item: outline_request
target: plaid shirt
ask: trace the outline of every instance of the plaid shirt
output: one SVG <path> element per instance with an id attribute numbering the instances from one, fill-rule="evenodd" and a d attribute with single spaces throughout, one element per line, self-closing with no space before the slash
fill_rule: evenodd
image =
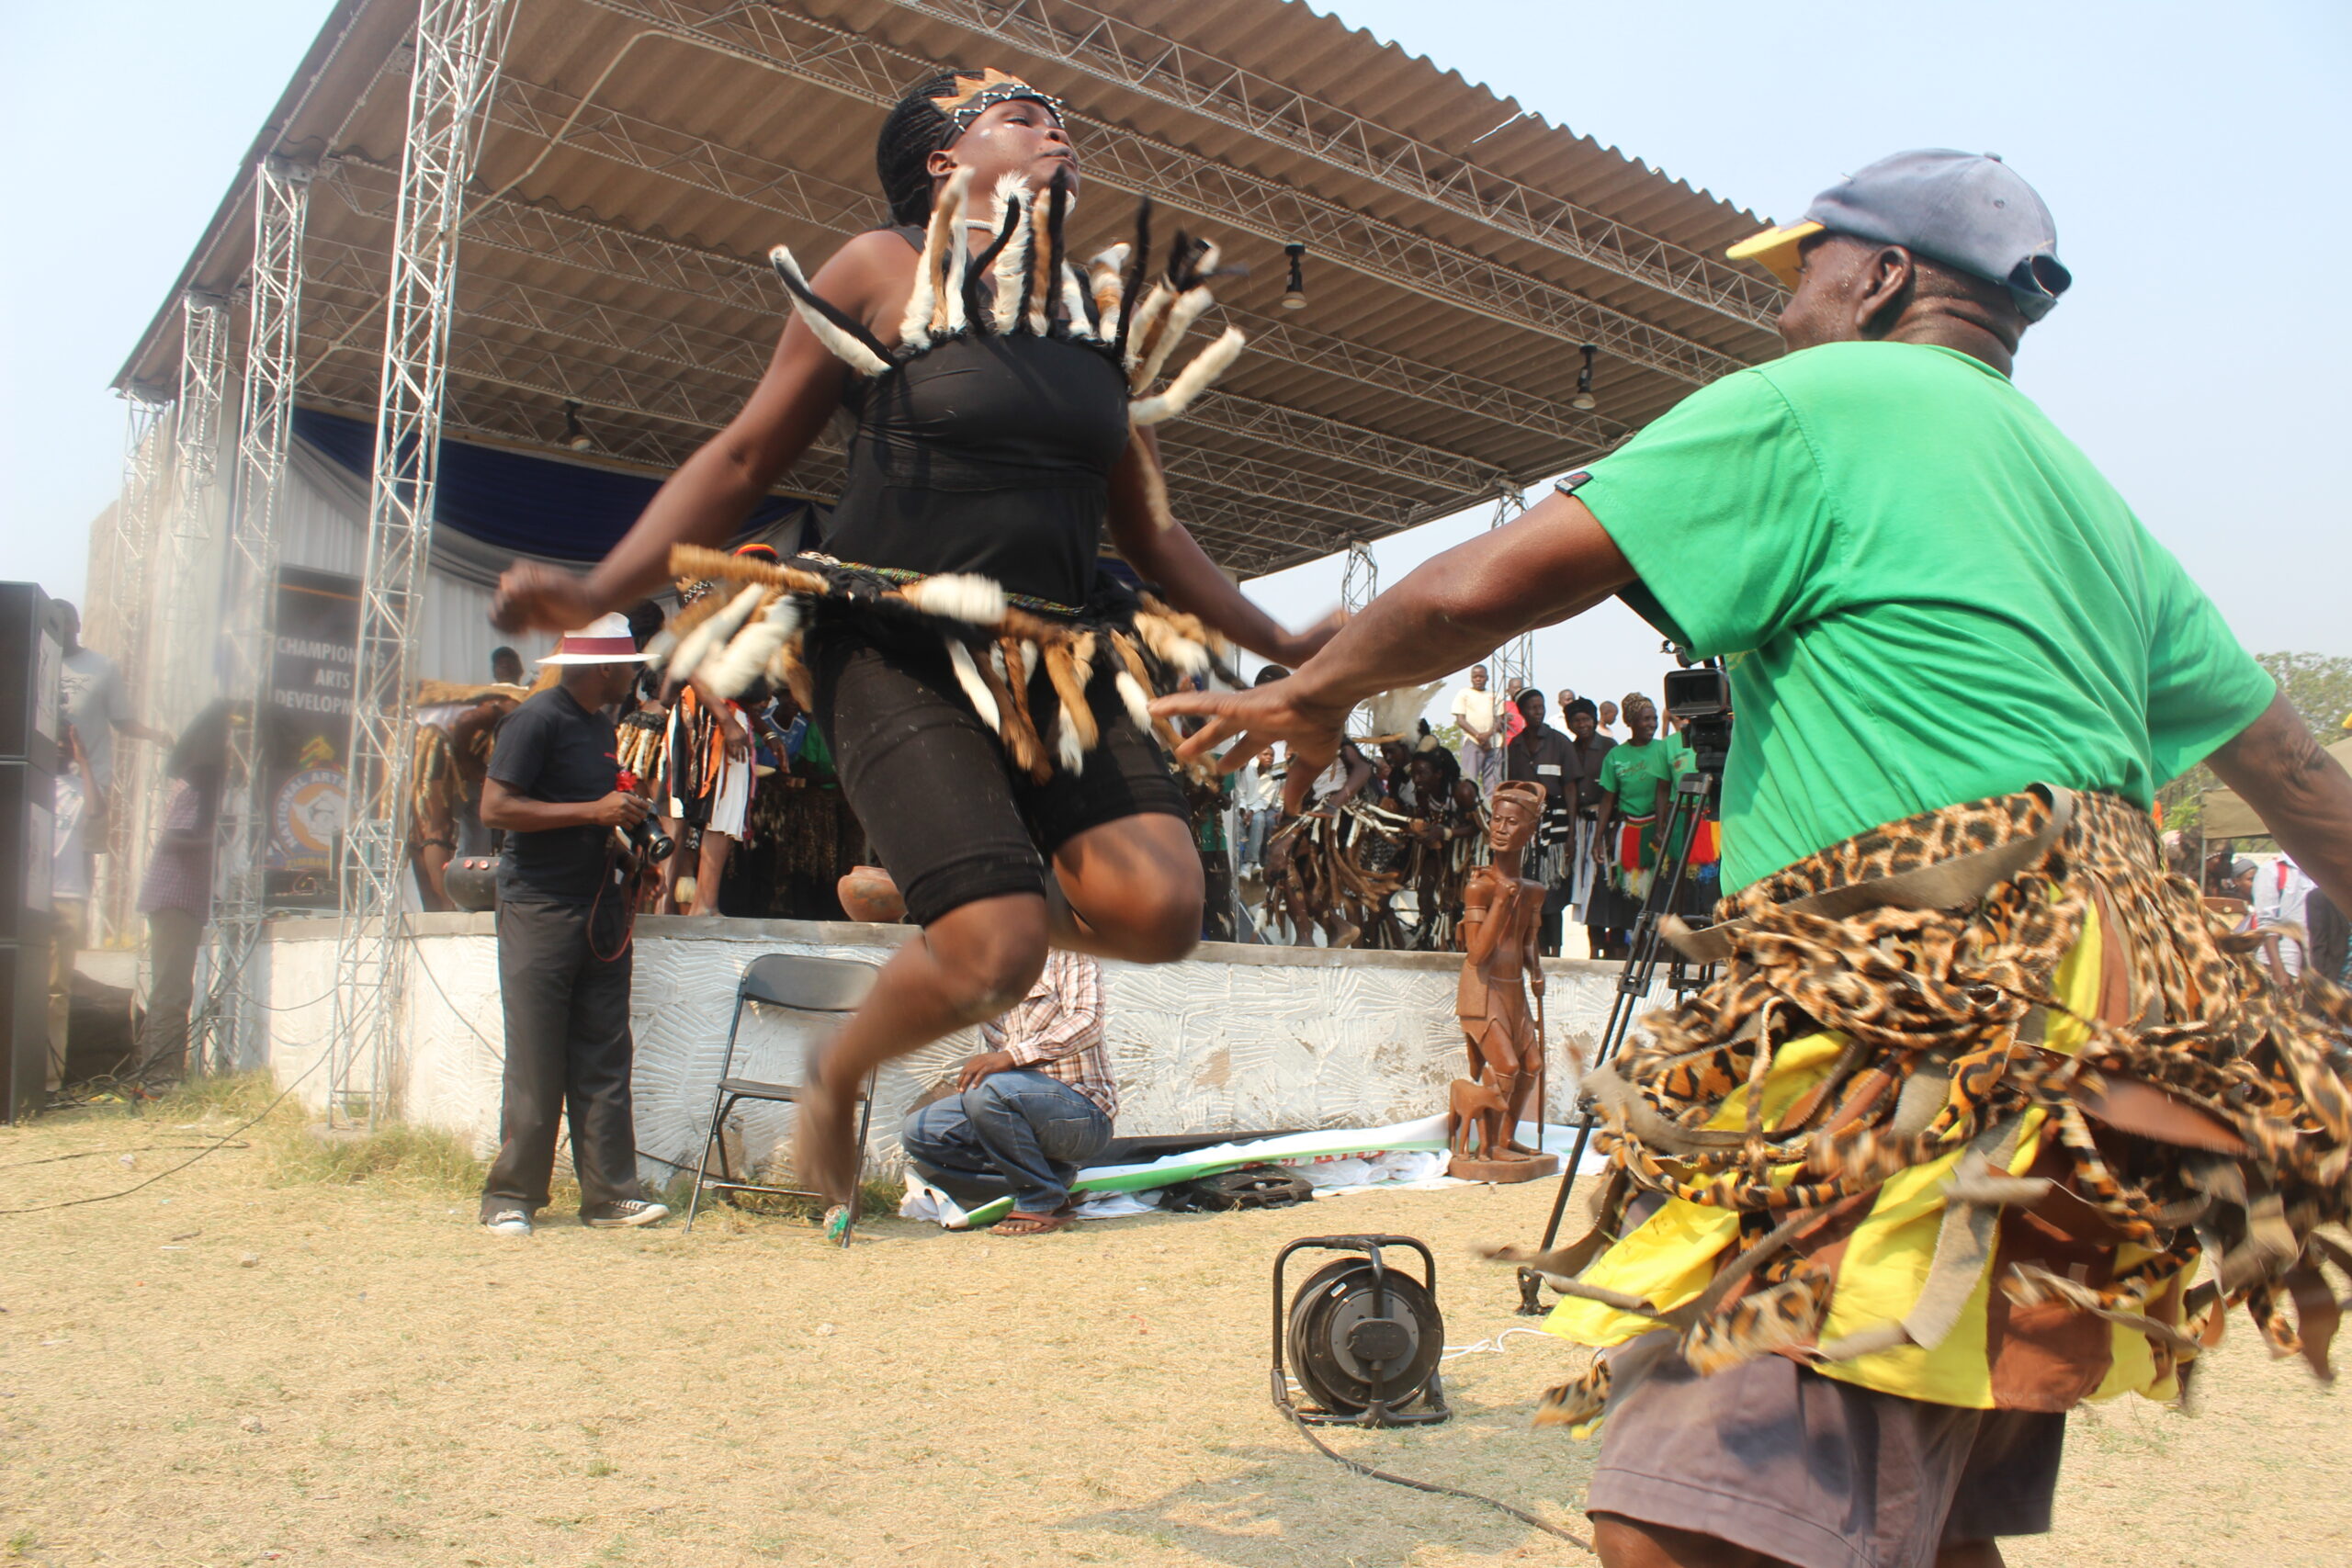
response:
<path id="1" fill-rule="evenodd" d="M 1091 957 L 1055 948 L 1040 977 L 1021 1003 L 980 1029 L 985 1044 L 1008 1053 L 1019 1066 L 1035 1069 L 1069 1086 L 1115 1120 L 1119 1094 L 1107 1066 L 1100 967 Z"/>
<path id="2" fill-rule="evenodd" d="M 209 793 L 186 778 L 173 780 L 164 806 L 161 831 L 143 880 L 139 903 L 140 911 L 181 910 L 202 919 L 208 916 L 211 891 L 212 817 Z"/>

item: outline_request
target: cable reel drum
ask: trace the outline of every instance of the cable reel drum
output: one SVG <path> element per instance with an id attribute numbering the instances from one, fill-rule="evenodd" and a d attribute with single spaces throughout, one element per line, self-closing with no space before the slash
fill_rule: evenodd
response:
<path id="1" fill-rule="evenodd" d="M 1290 1242 L 1276 1257 L 1273 1272 L 1272 1396 L 1278 1410 L 1305 1424 L 1374 1427 L 1432 1424 L 1449 1418 L 1439 1371 L 1445 1337 L 1434 1293 L 1435 1265 L 1428 1247 L 1416 1238 L 1391 1235 L 1307 1236 Z M 1309 1276 L 1285 1305 L 1285 1266 L 1292 1254 L 1306 1249 L 1342 1253 Z M 1393 1268 L 1382 1248 L 1408 1247 L 1419 1254 L 1422 1266 L 1419 1279 Z M 1294 1377 L 1309 1407 L 1300 1409 L 1290 1394 L 1289 1379 Z"/>

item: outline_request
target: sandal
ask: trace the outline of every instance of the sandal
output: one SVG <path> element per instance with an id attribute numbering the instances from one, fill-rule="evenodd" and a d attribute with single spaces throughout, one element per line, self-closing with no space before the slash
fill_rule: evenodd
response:
<path id="1" fill-rule="evenodd" d="M 1037 1213 L 1015 1210 L 989 1228 L 989 1234 L 1007 1236 L 1027 1236 L 1049 1234 L 1067 1228 L 1075 1221 L 1074 1212 L 1063 1210 L 1046 1213 Z"/>

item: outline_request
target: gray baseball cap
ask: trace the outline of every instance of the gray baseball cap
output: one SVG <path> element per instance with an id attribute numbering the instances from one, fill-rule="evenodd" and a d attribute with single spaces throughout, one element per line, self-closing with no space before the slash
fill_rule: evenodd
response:
<path id="1" fill-rule="evenodd" d="M 1929 259 L 2007 288 L 2014 302 L 2030 321 L 2041 321 L 2072 282 L 2071 274 L 2057 259 L 2054 220 L 2035 190 L 1995 154 L 1971 154 L 1947 150 L 1920 150 L 1894 154 L 1855 173 L 1816 197 L 1800 223 L 1772 228 L 1728 249 L 1729 259 L 1755 259 L 1792 288 L 1798 283 L 1798 247 L 1807 236 L 1826 231 L 1880 243 L 1900 245 Z"/>

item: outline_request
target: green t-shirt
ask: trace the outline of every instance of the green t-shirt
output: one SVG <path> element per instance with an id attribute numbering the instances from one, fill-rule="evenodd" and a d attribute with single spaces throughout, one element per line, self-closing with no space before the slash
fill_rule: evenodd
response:
<path id="1" fill-rule="evenodd" d="M 1819 346 L 1726 378 L 1695 393 L 1603 461 L 1577 491 L 1640 577 L 1625 599 L 1665 634 L 1697 654 L 1727 656 L 1736 717 L 1722 805 L 1726 892 L 1877 824 L 2040 783 L 2116 791 L 2146 807 L 2157 787 L 2244 729 L 2273 700 L 2274 682 L 2239 646 L 2219 614 L 2079 450 L 2005 376 L 1959 352 L 1920 344 L 1852 343 Z"/>
<path id="2" fill-rule="evenodd" d="M 1650 816 L 1656 808 L 1657 784 L 1664 783 L 1670 790 L 1680 774 L 1692 766 L 1689 748 L 1679 736 L 1667 734 L 1639 747 L 1622 741 L 1604 755 L 1598 776 L 1599 788 L 1615 796 L 1619 814 L 1639 817 Z"/>

